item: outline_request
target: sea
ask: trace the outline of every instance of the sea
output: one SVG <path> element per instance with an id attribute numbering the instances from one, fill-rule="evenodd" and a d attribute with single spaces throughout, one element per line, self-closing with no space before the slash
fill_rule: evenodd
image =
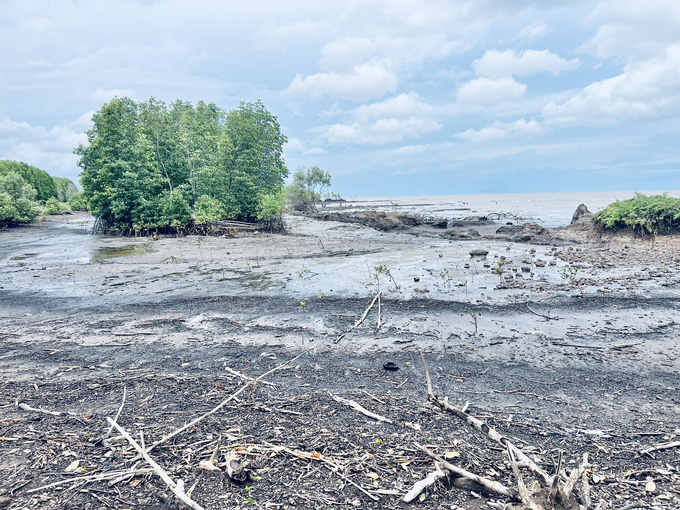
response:
<path id="1" fill-rule="evenodd" d="M 636 191 L 612 191 L 610 192 L 570 192 L 460 195 L 373 197 L 355 198 L 347 200 L 344 205 L 364 209 L 371 209 L 389 212 L 402 212 L 448 218 L 462 218 L 474 216 L 500 215 L 500 219 L 512 219 L 535 222 L 548 227 L 564 226 L 570 223 L 574 212 L 580 204 L 585 204 L 592 213 L 600 211 L 613 202 L 629 199 L 635 196 Z M 638 191 L 646 195 L 667 193 L 671 197 L 680 198 L 680 190 Z"/>

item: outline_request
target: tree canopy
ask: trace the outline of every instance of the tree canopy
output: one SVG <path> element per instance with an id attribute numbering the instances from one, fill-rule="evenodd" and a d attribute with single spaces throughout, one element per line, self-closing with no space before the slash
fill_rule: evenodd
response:
<path id="1" fill-rule="evenodd" d="M 331 186 L 332 178 L 330 173 L 321 169 L 318 165 L 308 167 L 302 166 L 297 168 L 293 174 L 293 181 L 286 190 L 290 201 L 294 209 L 305 211 L 315 211 L 317 202 L 321 199 L 323 195 Z"/>
<path id="2" fill-rule="evenodd" d="M 199 101 L 195 106 L 188 102 L 177 100 L 168 105 L 154 98 L 138 103 L 127 97 L 112 99 L 93 115 L 94 127 L 87 132 L 88 144 L 78 146 L 74 151 L 80 158 L 83 198 L 88 201 L 92 214 L 111 227 L 140 230 L 208 223 L 227 218 L 247 220 L 257 218 L 260 204 L 280 192 L 288 172 L 282 156 L 282 148 L 287 139 L 281 132 L 278 121 L 260 102 L 240 104 L 238 108 L 227 112 L 214 104 Z"/>
<path id="3" fill-rule="evenodd" d="M 36 199 L 43 202 L 51 198 L 57 198 L 57 188 L 54 179 L 46 172 L 36 167 L 20 162 L 9 160 L 2 160 L 0 163 L 0 175 L 6 175 L 13 172 L 20 176 L 37 191 Z"/>
<path id="4" fill-rule="evenodd" d="M 4 175 L 0 175 L 0 225 L 10 225 L 20 223 L 28 223 L 34 221 L 41 211 L 39 204 L 35 201 L 37 193 L 35 188 L 16 172 L 10 171 Z"/>

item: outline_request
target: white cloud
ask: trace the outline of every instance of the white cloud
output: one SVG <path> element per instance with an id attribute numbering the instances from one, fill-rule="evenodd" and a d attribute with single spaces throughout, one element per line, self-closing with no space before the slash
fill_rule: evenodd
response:
<path id="1" fill-rule="evenodd" d="M 548 25 L 544 24 L 537 20 L 536 20 L 531 24 L 521 29 L 517 35 L 512 39 L 515 41 L 530 43 L 534 42 L 545 35 L 548 31 Z"/>
<path id="2" fill-rule="evenodd" d="M 356 119 L 363 122 L 377 118 L 410 117 L 426 115 L 432 115 L 434 108 L 428 104 L 416 93 L 412 92 L 410 93 L 403 93 L 383 101 L 366 105 L 362 105 L 353 110 L 353 114 Z"/>
<path id="3" fill-rule="evenodd" d="M 580 64 L 579 59 L 566 60 L 547 50 L 528 50 L 518 53 L 509 49 L 504 51 L 489 50 L 479 59 L 474 61 L 472 65 L 477 75 L 492 78 L 500 78 L 513 76 L 527 76 L 541 72 L 549 72 L 556 75 L 564 71 L 575 69 Z"/>
<path id="4" fill-rule="evenodd" d="M 481 142 L 492 141 L 514 136 L 532 136 L 545 134 L 546 130 L 545 127 L 535 120 L 527 121 L 523 118 L 514 122 L 508 123 L 504 123 L 497 121 L 486 127 L 479 130 L 469 129 L 453 136 L 467 141 L 476 142 Z"/>
<path id="5" fill-rule="evenodd" d="M 655 118 L 680 115 L 680 43 L 668 48 L 664 56 L 640 62 L 633 62 L 625 66 L 624 72 L 617 76 L 593 83 L 560 105 L 553 102 L 546 105 L 542 114 L 551 124 L 562 125 L 588 124 L 599 125 L 605 123 L 612 123 L 625 119 Z"/>
<path id="6" fill-rule="evenodd" d="M 134 100 L 137 100 L 137 97 L 134 91 L 130 89 L 115 89 L 107 90 L 102 88 L 98 88 L 90 94 L 90 98 L 98 103 L 103 103 L 108 102 L 115 97 L 128 97 Z"/>
<path id="7" fill-rule="evenodd" d="M 469 104 L 487 106 L 493 106 L 501 103 L 505 101 L 511 101 L 521 99 L 526 92 L 527 86 L 517 82 L 511 77 L 496 79 L 491 79 L 484 77 L 479 77 L 458 87 L 458 102 L 464 104 Z"/>
<path id="8" fill-rule="evenodd" d="M 592 54 L 601 59 L 614 58 L 624 62 L 634 59 L 646 59 L 659 55 L 670 45 L 678 42 L 680 31 L 680 3 L 675 0 L 646 0 L 642 2 L 638 0 L 605 0 L 598 3 L 596 7 L 585 19 L 586 26 L 597 28 L 596 35 L 580 47 L 581 50 Z"/>
<path id="9" fill-rule="evenodd" d="M 318 73 L 304 77 L 298 73 L 284 93 L 297 95 L 301 94 L 310 95 L 314 100 L 325 94 L 334 97 L 359 101 L 380 97 L 391 91 L 395 90 L 397 85 L 397 77 L 389 70 L 382 66 L 375 64 L 363 64 L 355 67 L 351 72 L 342 74 L 334 72 Z"/>
<path id="10" fill-rule="evenodd" d="M 327 152 L 319 147 L 314 147 L 308 148 L 305 143 L 297 138 L 293 137 L 288 139 L 288 142 L 284 146 L 284 153 L 298 153 L 304 156 L 307 155 L 314 155 L 323 154 Z"/>
<path id="11" fill-rule="evenodd" d="M 255 35 L 256 49 L 261 50 L 273 49 L 284 51 L 291 47 L 305 44 L 322 40 L 328 36 L 328 32 L 330 28 L 330 23 L 326 21 L 317 22 L 305 21 L 298 21 L 275 27 L 274 23 L 267 23 L 260 28 Z"/>
<path id="12" fill-rule="evenodd" d="M 376 145 L 397 142 L 407 138 L 412 138 L 441 129 L 442 125 L 433 119 L 412 117 L 407 119 L 398 119 L 394 118 L 382 119 L 369 123 L 336 124 L 325 128 L 321 136 L 331 144 L 371 144 Z"/>
<path id="13" fill-rule="evenodd" d="M 42 169 L 53 175 L 69 177 L 76 182 L 78 171 L 76 164 L 78 157 L 72 154 L 72 150 L 80 143 L 87 143 L 87 137 L 82 132 L 78 132 L 71 125 L 59 125 L 49 129 L 42 126 L 32 126 L 25 122 L 16 122 L 7 117 L 0 121 L 0 159 L 9 159 L 22 161 Z M 78 119 L 74 124 L 80 123 L 82 119 Z"/>

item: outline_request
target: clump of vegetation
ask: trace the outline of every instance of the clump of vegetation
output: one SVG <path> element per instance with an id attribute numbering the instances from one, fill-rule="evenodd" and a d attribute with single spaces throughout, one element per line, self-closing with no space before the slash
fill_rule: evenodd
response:
<path id="1" fill-rule="evenodd" d="M 188 102 L 178 100 L 168 105 L 153 98 L 139 103 L 125 97 L 113 99 L 93 115 L 93 128 L 87 132 L 88 144 L 78 146 L 74 151 L 79 157 L 84 199 L 105 230 L 142 233 L 167 229 L 185 230 L 195 225 L 203 225 L 226 219 L 273 222 L 283 213 L 282 199 L 277 200 L 288 172 L 282 156 L 282 148 L 287 139 L 281 132 L 278 121 L 260 102 L 240 104 L 238 108 L 227 112 L 213 103 L 198 102 L 195 106 Z"/>
<path id="2" fill-rule="evenodd" d="M 51 198 L 46 201 L 45 206 L 43 212 L 48 215 L 53 215 L 72 211 L 68 203 L 59 202 L 56 198 Z"/>
<path id="3" fill-rule="evenodd" d="M 570 265 L 566 265 L 560 270 L 560 274 L 563 280 L 568 281 L 573 283 L 576 279 L 578 271 L 579 271 L 579 267 Z"/>
<path id="4" fill-rule="evenodd" d="M 680 230 L 680 199 L 669 197 L 668 194 L 648 196 L 637 192 L 634 198 L 627 200 L 614 202 L 606 208 L 595 215 L 594 220 L 595 224 L 604 230 L 617 230 L 630 229 L 636 234 L 641 236 L 662 234 L 668 234 Z"/>
<path id="5" fill-rule="evenodd" d="M 286 189 L 286 194 L 290 203 L 292 208 L 298 211 L 309 212 L 316 212 L 317 205 L 331 185 L 331 173 L 322 170 L 319 166 L 315 165 L 310 167 L 300 166 L 293 174 L 293 182 Z"/>
<path id="6" fill-rule="evenodd" d="M 67 203 L 69 207 L 74 211 L 79 211 L 88 210 L 88 206 L 87 202 L 83 196 L 82 192 L 77 192 L 70 196 Z"/>
<path id="7" fill-rule="evenodd" d="M 35 200 L 39 202 L 44 203 L 51 198 L 55 198 L 60 202 L 67 202 L 72 195 L 78 191 L 75 185 L 70 179 L 59 177 L 53 177 L 43 170 L 25 163 L 11 160 L 0 160 L 0 175 L 6 175 L 12 172 L 17 174 L 36 190 L 36 195 Z"/>
<path id="8" fill-rule="evenodd" d="M 42 209 L 40 205 L 36 200 L 37 193 L 34 187 L 28 183 L 17 172 L 9 172 L 5 175 L 0 175 L 0 225 L 12 225 L 22 223 L 29 223 L 35 221 Z"/>

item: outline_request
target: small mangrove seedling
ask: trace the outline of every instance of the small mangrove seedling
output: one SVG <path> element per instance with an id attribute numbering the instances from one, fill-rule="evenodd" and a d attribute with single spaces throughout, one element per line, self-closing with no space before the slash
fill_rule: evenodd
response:
<path id="1" fill-rule="evenodd" d="M 303 301 L 300 301 L 299 304 L 301 311 L 304 313 L 306 305 L 307 304 Z"/>
<path id="2" fill-rule="evenodd" d="M 445 269 L 440 272 L 439 274 L 443 281 L 445 287 L 448 287 L 449 292 L 451 289 L 451 276 L 449 270 L 445 268 Z"/>
<path id="3" fill-rule="evenodd" d="M 481 316 L 481 313 L 471 312 L 470 314 L 472 318 L 475 328 L 475 336 L 478 336 L 478 317 Z"/>
<path id="4" fill-rule="evenodd" d="M 251 271 L 251 266 L 249 261 L 246 261 L 246 266 L 248 271 Z"/>
<path id="5" fill-rule="evenodd" d="M 304 267 L 303 268 L 295 272 L 296 273 L 298 277 L 303 279 L 311 277 L 311 272 L 308 268 Z"/>
<path id="6" fill-rule="evenodd" d="M 567 265 L 560 270 L 560 274 L 563 280 L 572 283 L 576 280 L 578 271 L 579 271 L 579 267 L 575 266 Z"/>
<path id="7" fill-rule="evenodd" d="M 506 271 L 503 267 L 505 263 L 505 259 L 503 258 L 499 258 L 493 270 L 493 274 L 498 274 L 500 279 L 500 283 L 503 284 L 503 275 Z"/>

